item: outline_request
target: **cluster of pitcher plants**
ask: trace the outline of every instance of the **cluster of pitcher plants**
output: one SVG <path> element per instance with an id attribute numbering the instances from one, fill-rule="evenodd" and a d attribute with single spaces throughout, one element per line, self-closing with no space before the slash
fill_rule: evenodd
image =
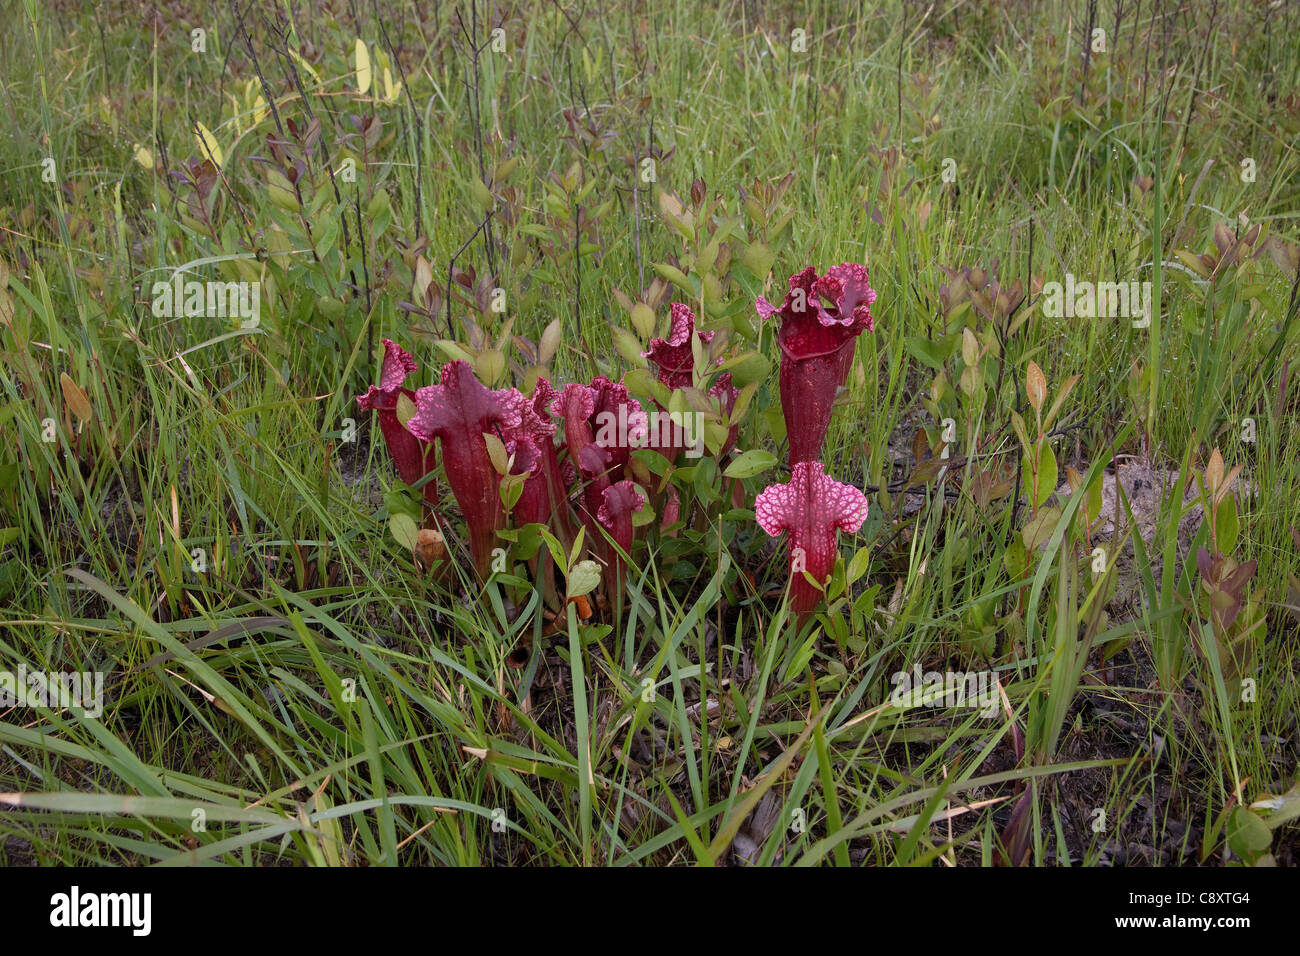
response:
<path id="1" fill-rule="evenodd" d="M 466 525 L 464 539 L 475 574 L 484 581 L 497 569 L 514 530 L 540 525 L 567 555 L 585 548 L 599 567 L 599 599 L 616 602 L 621 596 L 637 540 L 654 526 L 667 538 L 703 516 L 685 513 L 681 493 L 665 476 L 680 459 L 733 460 L 721 474 L 731 482 L 726 493 L 733 507 L 751 507 L 739 479 L 756 474 L 774 460 L 765 455 L 747 457 L 736 447 L 740 421 L 758 382 L 740 390 L 723 369 L 725 338 L 696 327 L 696 316 L 686 304 L 673 302 L 667 336 L 652 338 L 643 354 L 657 373 L 656 397 L 644 403 L 630 394 L 627 384 L 601 375 L 586 383 L 554 383 L 538 375 L 529 397 L 516 388 L 488 389 L 464 359 L 444 364 L 438 384 L 412 389 L 405 382 L 419 369 L 414 356 L 387 338 L 379 382 L 357 399 L 363 409 L 373 410 L 402 482 L 421 489 L 425 519 L 420 538 L 426 561 L 446 563 L 449 532 L 439 510 L 438 462 Z M 764 321 L 778 321 L 780 395 L 789 443 L 789 481 L 768 486 L 751 503 L 759 525 L 769 536 L 787 535 L 791 609 L 802 618 L 816 609 L 838 556 L 837 531 L 857 532 L 868 512 L 863 491 L 827 476 L 821 458 L 837 391 L 846 384 L 859 334 L 874 329 L 870 308 L 876 297 L 864 265 L 842 264 L 820 276 L 812 266 L 792 276 L 780 307 L 759 296 L 755 308 Z M 560 600 L 551 574 L 542 580 L 548 604 Z M 579 599 L 585 590 L 569 584 L 565 596 Z M 535 547 L 525 556 L 536 573 Z"/>

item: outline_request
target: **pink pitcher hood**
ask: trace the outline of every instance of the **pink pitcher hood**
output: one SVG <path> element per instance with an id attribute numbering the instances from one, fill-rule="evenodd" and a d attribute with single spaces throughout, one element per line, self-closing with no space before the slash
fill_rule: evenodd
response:
<path id="1" fill-rule="evenodd" d="M 414 402 L 415 394 L 411 389 L 403 387 L 405 379 L 419 368 L 414 357 L 390 340 L 384 338 L 385 355 L 382 365 L 379 385 L 370 385 L 366 393 L 356 398 L 360 408 L 377 411 L 381 432 L 403 482 L 413 485 L 435 468 L 435 450 L 433 444 L 414 435 L 397 419 L 396 410 L 399 395 L 405 395 Z M 438 500 L 437 483 L 432 479 L 423 487 L 423 496 L 428 503 L 437 505 Z"/>
<path id="2" fill-rule="evenodd" d="M 789 483 L 770 485 L 756 497 L 755 510 L 758 523 L 768 535 L 775 537 L 787 532 L 790 536 L 791 598 L 793 610 L 801 614 L 814 610 L 822 595 L 805 580 L 801 571 L 806 570 L 816 580 L 824 584 L 831 574 L 838 553 L 837 530 L 855 534 L 869 513 L 867 499 L 858 488 L 830 479 L 819 460 L 795 464 Z"/>
<path id="3" fill-rule="evenodd" d="M 836 390 L 847 381 L 857 336 L 864 330 L 875 330 L 870 308 L 877 294 L 869 285 L 866 267 L 848 263 L 833 267 L 822 277 L 811 267 L 789 278 L 789 292 L 779 309 L 760 296 L 755 308 L 765 320 L 779 315 L 782 324 L 776 338 L 781 351 L 780 379 L 783 411 L 786 419 L 791 465 L 819 459 L 829 423 Z"/>
<path id="4" fill-rule="evenodd" d="M 643 357 L 649 358 L 657 367 L 659 381 L 672 389 L 691 386 L 693 377 L 694 355 L 691 341 L 695 328 L 696 317 L 690 308 L 682 303 L 675 302 L 670 305 L 671 315 L 670 331 L 668 338 L 656 337 L 651 339 L 648 350 L 642 353 Z M 714 332 L 699 332 L 701 342 L 708 343 L 714 338 Z"/>
<path id="5" fill-rule="evenodd" d="M 415 393 L 417 413 L 406 425 L 416 437 L 428 441 L 440 439 L 444 466 L 448 480 L 469 526 L 471 545 L 477 569 L 484 575 L 490 565 L 495 531 L 503 527 L 505 516 L 499 493 L 500 477 L 494 469 L 483 437 L 484 433 L 496 433 L 504 440 L 521 426 L 526 401 L 516 389 L 491 390 L 480 384 L 467 361 L 455 361 L 444 366 L 439 384 L 422 388 Z"/>

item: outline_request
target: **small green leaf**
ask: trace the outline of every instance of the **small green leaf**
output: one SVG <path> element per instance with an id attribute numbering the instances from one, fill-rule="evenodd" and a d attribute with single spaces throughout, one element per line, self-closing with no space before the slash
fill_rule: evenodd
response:
<path id="1" fill-rule="evenodd" d="M 495 201 L 489 189 L 479 180 L 475 179 L 470 182 L 470 189 L 472 197 L 477 205 L 485 212 L 489 211 L 495 206 Z"/>
<path id="2" fill-rule="evenodd" d="M 783 679 L 790 679 L 801 674 L 810 662 L 815 651 L 816 640 L 819 635 L 815 628 L 813 632 L 809 637 L 799 648 L 789 661 L 782 675 Z M 804 572 L 805 576 L 811 581 L 811 576 Z"/>
<path id="3" fill-rule="evenodd" d="M 1086 506 L 1087 510 L 1087 523 L 1090 525 L 1096 521 L 1100 514 L 1103 506 L 1103 487 L 1102 472 L 1099 472 L 1087 492 Z"/>
<path id="4" fill-rule="evenodd" d="M 327 319 L 331 322 L 335 322 L 345 314 L 346 307 L 339 299 L 320 296 L 316 300 L 316 308 Z"/>
<path id="5" fill-rule="evenodd" d="M 761 473 L 773 467 L 777 462 L 776 456 L 764 450 L 751 450 L 743 453 L 734 459 L 726 468 L 724 472 L 725 476 L 731 478 L 745 479 Z"/>
<path id="6" fill-rule="evenodd" d="M 1235 808 L 1229 820 L 1226 830 L 1226 838 L 1228 845 L 1236 855 L 1248 862 L 1252 862 L 1260 855 L 1268 850 L 1271 844 L 1271 833 L 1268 827 L 1260 817 L 1247 808 L 1240 807 Z"/>
<path id="7" fill-rule="evenodd" d="M 418 409 L 414 401 L 404 393 L 400 392 L 397 399 L 395 414 L 400 424 L 404 426 L 418 413 Z"/>
<path id="8" fill-rule="evenodd" d="M 421 513 L 421 506 L 411 496 L 408 492 L 399 488 L 384 494 L 383 499 L 385 508 L 390 515 L 401 513 L 408 515 L 414 520 L 418 519 Z"/>
<path id="9" fill-rule="evenodd" d="M 397 513 L 390 516 L 389 523 L 389 529 L 396 541 L 406 549 L 414 549 L 418 538 L 418 527 L 416 522 L 410 515 L 403 513 Z"/>
<path id="10" fill-rule="evenodd" d="M 579 562 L 571 568 L 567 580 L 567 598 L 571 600 L 590 592 L 599 584 L 601 577 L 601 571 L 598 563 L 589 559 Z"/>
<path id="11" fill-rule="evenodd" d="M 638 302 L 632 308 L 630 314 L 632 324 L 638 335 L 644 340 L 648 340 L 655 332 L 656 318 L 655 313 L 649 306 L 642 302 Z"/>
<path id="12" fill-rule="evenodd" d="M 695 467 L 693 484 L 696 496 L 706 503 L 710 503 L 719 499 L 719 494 L 717 486 L 717 467 L 716 460 L 710 457 L 703 457 Z"/>
<path id="13" fill-rule="evenodd" d="M 1025 542 L 1022 538 L 1018 537 L 1012 539 L 1005 550 L 1003 556 L 1003 562 L 1009 576 L 1013 581 L 1022 578 L 1027 570 L 1028 558 Z"/>
<path id="14" fill-rule="evenodd" d="M 499 475 L 506 475 L 509 469 L 509 462 L 507 452 L 504 444 L 498 436 L 489 432 L 483 432 L 482 436 L 486 445 L 490 460 L 494 468 Z"/>
<path id="15" fill-rule="evenodd" d="M 742 421 L 758 388 L 758 383 L 753 382 L 741 389 L 735 401 L 727 425 L 737 425 Z"/>
<path id="16" fill-rule="evenodd" d="M 676 285 L 680 289 L 693 293 L 693 288 L 686 275 L 675 267 L 665 264 L 655 263 L 651 266 L 660 276 Z"/>
<path id="17" fill-rule="evenodd" d="M 571 568 L 577 565 L 578 557 L 582 552 L 582 549 L 585 542 L 585 525 L 579 528 L 571 545 L 567 563 L 567 567 Z"/>
<path id="18" fill-rule="evenodd" d="M 942 345 L 920 336 L 905 336 L 904 341 L 904 350 L 924 365 L 936 370 L 942 369 L 947 356 Z"/>
<path id="19" fill-rule="evenodd" d="M 1035 506 L 1040 508 L 1056 489 L 1058 474 L 1058 468 L 1057 461 L 1049 443 L 1044 441 L 1039 452 L 1037 475 L 1037 492 Z"/>
<path id="20" fill-rule="evenodd" d="M 447 356 L 450 361 L 457 361 L 462 360 L 472 363 L 474 359 L 474 355 L 458 343 L 452 340 L 438 340 L 436 343 L 437 347 Z"/>
<path id="21" fill-rule="evenodd" d="M 512 556 L 518 560 L 525 561 L 532 559 L 538 552 L 543 542 L 542 537 L 544 526 L 540 524 L 527 524 L 516 531 L 517 538 L 515 543 L 510 549 Z"/>
<path id="22" fill-rule="evenodd" d="M 1028 438 L 1027 433 L 1023 419 L 1017 412 L 1011 411 L 1011 421 L 1013 429 L 1026 455 L 1028 455 L 1032 446 Z"/>
<path id="23" fill-rule="evenodd" d="M 774 404 L 762 411 L 762 419 L 774 441 L 778 443 L 786 439 L 786 425 L 780 404 Z"/>
<path id="24" fill-rule="evenodd" d="M 1021 536 L 1027 550 L 1033 550 L 1047 541 L 1055 529 L 1061 515 L 1059 510 L 1055 508 L 1043 508 L 1022 529 Z"/>
<path id="25" fill-rule="evenodd" d="M 642 343 L 633 333 L 623 328 L 615 326 L 610 328 L 614 345 L 622 357 L 630 364 L 634 366 L 646 366 L 646 359 L 641 355 L 642 349 Z"/>
<path id="26" fill-rule="evenodd" d="M 216 139 L 208 128 L 202 122 L 195 122 L 196 138 L 200 147 L 200 155 L 211 160 L 218 167 L 224 167 L 224 158 L 223 153 Z"/>
<path id="27" fill-rule="evenodd" d="M 961 345 L 963 363 L 967 366 L 974 366 L 978 360 L 979 356 L 979 344 L 976 337 L 969 327 L 962 327 L 962 347 Z"/>
<path id="28" fill-rule="evenodd" d="M 499 497 L 504 507 L 507 512 L 512 512 L 523 492 L 526 479 L 526 475 L 506 475 L 501 481 L 499 487 Z"/>
<path id="29" fill-rule="evenodd" d="M 1218 506 L 1215 516 L 1215 542 L 1219 551 L 1226 555 L 1231 553 L 1238 538 L 1239 522 L 1235 497 L 1230 494 L 1225 496 Z"/>
<path id="30" fill-rule="evenodd" d="M 854 555 L 849 564 L 846 572 L 847 582 L 851 585 L 861 578 L 866 572 L 870 563 L 872 549 L 863 547 L 859 549 Z"/>
<path id="31" fill-rule="evenodd" d="M 749 244 L 741 256 L 741 261 L 747 270 L 760 279 L 765 279 L 770 272 L 776 255 L 766 244 L 757 241 Z"/>
<path id="32" fill-rule="evenodd" d="M 563 573 L 567 573 L 566 557 L 562 545 L 556 537 L 548 530 L 544 526 L 538 525 L 539 534 L 557 568 Z"/>
<path id="33" fill-rule="evenodd" d="M 381 189 L 376 192 L 367 205 L 366 210 L 366 218 L 372 222 L 378 218 L 381 214 L 388 213 L 391 207 L 391 202 L 388 191 Z"/>
<path id="34" fill-rule="evenodd" d="M 500 380 L 504 374 L 506 367 L 506 357 L 502 351 L 495 349 L 489 349 L 479 353 L 472 363 L 479 379 L 485 384 L 491 386 Z"/>
<path id="35" fill-rule="evenodd" d="M 730 371 L 733 377 L 733 385 L 742 388 L 752 383 L 764 381 L 770 375 L 772 368 L 772 362 L 762 353 L 755 351 L 749 351 L 729 360 L 719 367 L 720 372 Z"/>
<path id="36" fill-rule="evenodd" d="M 703 341 L 701 340 L 700 336 L 697 332 L 690 335 L 689 342 L 692 350 L 693 368 L 697 370 L 706 368 L 709 364 L 707 358 Z"/>
<path id="37" fill-rule="evenodd" d="M 1050 431 L 1055 420 L 1069 393 L 1081 378 L 1081 375 L 1076 374 L 1064 382 L 1059 388 L 1052 405 L 1043 421 L 1043 427 L 1044 431 Z"/>
<path id="38" fill-rule="evenodd" d="M 268 170 L 268 198 L 278 207 L 287 211 L 295 213 L 300 212 L 302 208 L 289 180 L 282 173 L 270 166 Z"/>

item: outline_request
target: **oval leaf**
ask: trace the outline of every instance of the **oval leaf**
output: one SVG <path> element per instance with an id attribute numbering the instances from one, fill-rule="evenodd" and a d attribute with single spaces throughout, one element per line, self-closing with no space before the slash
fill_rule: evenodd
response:
<path id="1" fill-rule="evenodd" d="M 369 90 L 372 76 L 369 53 L 366 44 L 358 37 L 355 42 L 355 55 L 356 79 L 359 92 L 363 94 Z"/>
<path id="2" fill-rule="evenodd" d="M 569 571 L 567 582 L 567 598 L 571 600 L 589 593 L 599 584 L 601 577 L 600 565 L 593 560 L 587 559 L 575 564 Z"/>
<path id="3" fill-rule="evenodd" d="M 390 516 L 389 523 L 389 528 L 395 540 L 403 547 L 409 550 L 413 550 L 418 542 L 419 529 L 417 523 L 410 515 L 403 513 L 398 513 Z"/>
<path id="4" fill-rule="evenodd" d="M 87 422 L 93 419 L 93 410 L 88 395 L 65 373 L 60 374 L 60 383 L 65 400 L 76 417 L 83 422 Z"/>
<path id="5" fill-rule="evenodd" d="M 751 477 L 769 469 L 777 463 L 776 457 L 764 450 L 751 450 L 743 453 L 734 459 L 725 469 L 724 476 L 731 478 L 743 479 Z"/>
<path id="6" fill-rule="evenodd" d="M 1225 463 L 1217 447 L 1212 452 L 1204 473 L 1205 483 L 1210 496 L 1213 497 L 1223 481 Z"/>
<path id="7" fill-rule="evenodd" d="M 1026 391 L 1029 402 L 1036 412 L 1041 414 L 1041 410 L 1046 396 L 1046 379 L 1041 369 L 1034 360 L 1029 360 L 1026 376 Z"/>
<path id="8" fill-rule="evenodd" d="M 503 442 L 497 435 L 489 432 L 484 432 L 482 435 L 493 467 L 500 476 L 508 473 L 509 463 L 507 451 Z"/>
<path id="9" fill-rule="evenodd" d="M 1226 831 L 1226 840 L 1233 852 L 1244 860 L 1251 861 L 1270 847 L 1272 835 L 1267 825 L 1260 817 L 1245 807 L 1237 807 L 1230 816 Z"/>
<path id="10" fill-rule="evenodd" d="M 641 354 L 641 342 L 631 331 L 618 327 L 611 327 L 611 333 L 614 345 L 620 354 L 626 361 L 635 366 L 646 366 L 646 360 Z"/>
<path id="11" fill-rule="evenodd" d="M 1238 538 L 1239 526 L 1238 514 L 1235 497 L 1230 494 L 1220 502 L 1215 512 L 1215 541 L 1218 551 L 1226 555 L 1231 553 Z"/>
<path id="12" fill-rule="evenodd" d="M 561 330 L 559 318 L 550 322 L 544 330 L 539 343 L 539 364 L 545 366 L 549 365 L 557 351 L 560 343 Z"/>
<path id="13" fill-rule="evenodd" d="M 472 365 L 480 380 L 485 384 L 491 386 L 498 382 L 504 374 L 506 369 L 506 359 L 504 353 L 495 349 L 490 349 L 479 353 L 473 360 Z"/>
<path id="14" fill-rule="evenodd" d="M 1037 495 L 1035 505 L 1040 508 L 1056 489 L 1058 476 L 1058 465 L 1053 451 L 1048 443 L 1044 442 L 1039 454 Z"/>
<path id="15" fill-rule="evenodd" d="M 196 138 L 205 157 L 210 159 L 219 167 L 224 166 L 224 157 L 221 149 L 215 137 L 202 122 L 196 122 Z"/>
<path id="16" fill-rule="evenodd" d="M 395 413 L 400 424 L 404 426 L 416 415 L 418 410 L 414 401 L 404 393 L 399 393 L 397 399 Z"/>
<path id="17" fill-rule="evenodd" d="M 846 572 L 847 583 L 851 585 L 861 578 L 866 572 L 870 563 L 871 553 L 871 548 L 861 548 L 855 553 L 848 566 Z"/>
<path id="18" fill-rule="evenodd" d="M 630 314 L 631 321 L 638 335 L 643 339 L 648 339 L 655 333 L 656 317 L 654 312 L 646 303 L 638 302 L 632 308 Z"/>

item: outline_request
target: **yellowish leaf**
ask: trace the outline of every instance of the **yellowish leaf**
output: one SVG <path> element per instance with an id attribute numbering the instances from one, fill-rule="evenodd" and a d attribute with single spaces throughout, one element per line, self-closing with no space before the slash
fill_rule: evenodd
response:
<path id="1" fill-rule="evenodd" d="M 209 158 L 219 167 L 224 167 L 224 155 L 218 142 L 210 130 L 202 123 L 196 121 L 196 139 L 205 158 Z"/>
<path id="2" fill-rule="evenodd" d="M 93 419 L 93 410 L 88 395 L 72 379 L 67 373 L 60 373 L 60 384 L 65 400 L 75 416 L 82 422 L 87 422 Z"/>
<path id="3" fill-rule="evenodd" d="M 509 470 L 509 459 L 503 442 L 496 434 L 485 431 L 482 435 L 492 464 L 498 474 L 505 475 Z"/>
<path id="4" fill-rule="evenodd" d="M 418 408 L 413 400 L 404 393 L 399 392 L 396 405 L 396 416 L 400 424 L 404 426 L 414 417 L 418 414 Z"/>
<path id="5" fill-rule="evenodd" d="M 599 584 L 601 575 L 600 566 L 597 562 L 588 559 L 577 563 L 571 567 L 567 576 L 566 596 L 571 600 L 591 592 Z"/>
<path id="6" fill-rule="evenodd" d="M 495 385 L 504 375 L 506 368 L 506 359 L 504 353 L 497 349 L 483 350 L 475 356 L 472 363 L 476 373 L 482 382 L 488 385 Z"/>
<path id="7" fill-rule="evenodd" d="M 1041 414 L 1042 406 L 1046 396 L 1046 379 L 1041 369 L 1033 360 L 1029 360 L 1026 376 L 1026 391 L 1029 402 L 1036 412 Z"/>
<path id="8" fill-rule="evenodd" d="M 369 90 L 371 83 L 371 69 L 369 51 L 363 40 L 357 38 L 355 42 L 355 58 L 356 80 L 359 92 L 363 94 Z"/>
<path id="9" fill-rule="evenodd" d="M 559 319 L 554 319 L 547 326 L 543 332 L 539 345 L 539 360 L 542 365 L 549 365 L 558 349 L 561 337 L 561 329 Z"/>
<path id="10" fill-rule="evenodd" d="M 962 332 L 962 353 L 963 363 L 967 366 L 973 366 L 978 361 L 979 355 L 979 344 L 973 332 L 967 327 L 963 327 Z"/>
<path id="11" fill-rule="evenodd" d="M 1233 467 L 1222 481 L 1213 498 L 1213 504 L 1216 508 L 1223 499 L 1230 494 L 1232 488 L 1244 466 L 1239 464 Z"/>
<path id="12" fill-rule="evenodd" d="M 414 272 L 414 278 L 412 290 L 414 302 L 424 305 L 426 294 L 433 278 L 430 263 L 422 256 L 417 256 Z"/>
<path id="13" fill-rule="evenodd" d="M 386 102 L 395 102 L 402 90 L 402 86 L 401 82 L 394 82 L 390 69 L 384 66 L 383 72 L 383 76 L 385 92 L 384 98 Z"/>
<path id="14" fill-rule="evenodd" d="M 1071 494 L 1077 493 L 1083 485 L 1084 476 L 1071 466 L 1067 466 L 1066 471 L 1067 482 L 1070 489 Z"/>
<path id="15" fill-rule="evenodd" d="M 1225 464 L 1219 451 L 1216 447 L 1212 453 L 1204 473 L 1206 488 L 1212 499 L 1223 482 Z"/>

